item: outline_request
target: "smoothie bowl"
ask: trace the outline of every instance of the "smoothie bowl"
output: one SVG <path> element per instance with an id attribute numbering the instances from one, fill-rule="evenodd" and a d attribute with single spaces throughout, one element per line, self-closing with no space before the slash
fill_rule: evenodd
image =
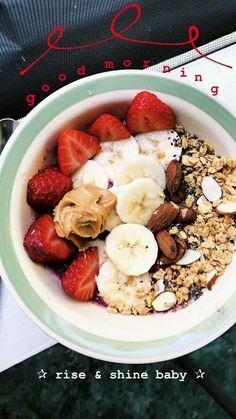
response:
<path id="1" fill-rule="evenodd" d="M 11 138 L 1 157 L 0 191 L 3 198 L 0 228 L 2 239 L 0 245 L 2 278 L 26 313 L 45 331 L 61 343 L 81 353 L 105 360 L 135 363 L 155 362 L 183 355 L 208 343 L 232 326 L 235 320 L 235 275 L 236 261 L 233 255 L 235 246 L 235 186 L 236 124 L 234 116 L 225 108 L 201 92 L 158 74 L 131 70 L 100 74 L 71 84 L 56 92 L 31 111 Z"/>

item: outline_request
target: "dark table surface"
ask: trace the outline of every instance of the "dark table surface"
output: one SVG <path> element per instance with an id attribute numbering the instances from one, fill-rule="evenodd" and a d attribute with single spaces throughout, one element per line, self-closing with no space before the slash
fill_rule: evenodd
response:
<path id="1" fill-rule="evenodd" d="M 100 361 L 81 355 L 58 344 L 51 348 L 17 365 L 2 373 L 0 377 L 0 419 L 28 419 L 45 418 L 56 419 L 99 418 L 132 419 L 141 418 L 154 419 L 158 418 L 176 419 L 189 418 L 205 419 L 211 417 L 219 419 L 226 419 L 236 417 L 235 390 L 236 353 L 235 348 L 236 328 L 234 327 L 212 343 L 197 351 L 187 356 L 165 362 L 140 365 L 117 364 Z M 123 372 L 146 371 L 148 375 L 147 380 L 110 379 L 109 374 L 119 369 Z M 163 373 L 172 371 L 179 372 L 188 372 L 184 381 L 163 379 L 155 379 L 155 370 Z M 65 372 L 66 369 L 71 376 L 71 372 L 83 372 L 87 375 L 85 379 L 55 379 L 56 372 Z M 39 379 L 37 373 L 42 369 L 47 373 L 46 378 Z M 205 373 L 202 379 L 197 379 L 195 372 L 200 369 Z M 101 371 L 102 379 L 94 379 L 95 371 Z"/>

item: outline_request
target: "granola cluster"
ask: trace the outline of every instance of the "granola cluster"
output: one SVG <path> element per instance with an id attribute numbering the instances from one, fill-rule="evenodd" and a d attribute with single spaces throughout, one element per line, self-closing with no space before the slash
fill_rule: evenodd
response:
<path id="1" fill-rule="evenodd" d="M 182 162 L 184 181 L 186 185 L 186 197 L 185 202 L 186 206 L 194 208 L 198 213 L 196 221 L 192 224 L 184 226 L 173 226 L 169 229 L 169 233 L 187 240 L 188 248 L 197 249 L 202 253 L 201 259 L 188 266 L 171 265 L 165 269 L 160 269 L 152 276 L 156 279 L 164 279 L 166 290 L 176 291 L 177 301 L 179 305 L 193 297 L 197 298 L 201 293 L 201 289 L 208 287 L 209 280 L 208 273 L 216 270 L 216 276 L 222 275 L 226 267 L 231 261 L 235 250 L 236 228 L 234 217 L 227 215 L 220 215 L 214 210 L 221 202 L 236 201 L 236 175 L 233 174 L 233 170 L 236 166 L 236 160 L 222 156 L 218 156 L 211 145 L 199 140 L 196 136 L 186 133 L 182 127 L 177 126 L 176 131 L 181 135 L 183 152 Z M 204 177 L 209 175 L 212 176 L 222 188 L 222 198 L 212 203 L 206 200 L 198 201 L 203 194 L 201 184 Z"/>
<path id="2" fill-rule="evenodd" d="M 150 281 L 150 287 L 143 288 L 143 290 L 136 293 L 137 300 L 133 303 L 131 307 L 120 301 L 115 303 L 116 304 L 112 303 L 107 306 L 107 311 L 114 314 L 119 313 L 127 315 L 133 314 L 134 315 L 145 315 L 152 311 L 153 311 L 152 303 L 160 289 L 160 286 L 157 281 Z"/>

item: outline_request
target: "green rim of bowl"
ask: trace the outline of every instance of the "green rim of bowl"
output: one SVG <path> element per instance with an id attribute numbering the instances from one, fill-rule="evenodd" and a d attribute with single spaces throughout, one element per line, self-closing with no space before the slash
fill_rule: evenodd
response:
<path id="1" fill-rule="evenodd" d="M 210 97 L 196 89 L 159 74 L 138 70 L 120 70 L 88 77 L 70 84 L 51 95 L 32 110 L 12 136 L 1 156 L 0 171 L 1 216 L 0 223 L 0 270 L 3 280 L 27 315 L 42 329 L 61 343 L 83 354 L 109 361 L 127 363 L 143 363 L 161 361 L 177 357 L 198 349 L 218 337 L 234 324 L 235 318 L 235 307 L 236 297 L 235 293 L 231 296 L 220 310 L 200 324 L 181 334 L 167 338 L 144 342 L 125 342 L 102 338 L 82 330 L 62 318 L 47 305 L 32 288 L 22 270 L 14 249 L 9 219 L 11 195 L 15 177 L 21 161 L 28 147 L 44 126 L 65 109 L 90 96 L 111 91 L 133 89 L 155 91 L 172 95 L 184 100 L 196 106 L 216 120 L 229 134 L 236 141 L 236 124 L 235 117 L 226 109 Z"/>

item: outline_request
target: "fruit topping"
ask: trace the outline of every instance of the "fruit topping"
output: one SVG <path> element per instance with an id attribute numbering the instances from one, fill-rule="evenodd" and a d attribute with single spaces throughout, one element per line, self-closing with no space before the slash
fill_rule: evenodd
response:
<path id="1" fill-rule="evenodd" d="M 80 251 L 78 255 L 69 266 L 62 277 L 62 286 L 66 294 L 75 299 L 79 301 L 90 301 L 95 296 L 96 288 L 96 274 L 97 276 L 99 271 L 98 248 L 96 247 L 91 247 L 84 251 Z"/>
<path id="2" fill-rule="evenodd" d="M 108 114 L 103 114 L 97 118 L 92 125 L 89 130 L 90 134 L 97 137 L 101 142 L 112 141 L 127 139 L 130 137 L 130 133 L 128 130 L 122 123 L 119 119 L 112 115 Z"/>
<path id="3" fill-rule="evenodd" d="M 171 108 L 163 102 L 154 94 L 146 91 L 142 91 L 136 95 L 131 104 L 128 110 L 126 120 L 127 126 L 130 132 L 135 134 L 147 132 L 157 130 L 164 130 L 174 128 L 175 124 L 175 116 Z"/>
<path id="4" fill-rule="evenodd" d="M 109 177 L 106 171 L 100 164 L 93 160 L 88 160 L 87 162 L 83 164 L 81 168 L 80 168 L 72 175 L 73 187 L 74 189 L 82 184 L 88 184 L 100 187 L 100 188 L 107 189 L 109 184 Z"/>
<path id="5" fill-rule="evenodd" d="M 139 154 L 139 150 L 138 145 L 136 141 L 133 137 L 131 137 L 125 141 L 121 140 L 117 141 L 113 141 L 101 143 L 101 151 L 93 159 L 98 163 L 105 169 L 109 176 L 110 181 L 114 183 L 114 179 L 116 175 L 126 162 L 132 160 L 136 160 Z"/>
<path id="6" fill-rule="evenodd" d="M 97 154 L 100 149 L 100 144 L 99 140 L 95 137 L 79 130 L 68 129 L 62 132 L 59 138 L 58 145 L 58 161 L 61 171 L 66 175 L 70 175 L 74 173 L 81 165 Z"/>
<path id="7" fill-rule="evenodd" d="M 128 184 L 118 187 L 120 188 L 117 195 L 117 202 L 116 209 L 117 213 L 121 220 L 127 223 L 135 223 L 139 224 L 146 225 L 156 207 L 161 205 L 164 201 L 164 195 L 161 189 L 152 179 L 148 178 L 141 178 L 135 180 Z"/>
<path id="8" fill-rule="evenodd" d="M 138 156 L 135 160 L 125 162 L 114 178 L 114 185 L 122 185 L 127 184 L 133 181 L 140 178 L 148 178 L 154 180 L 160 187 L 164 191 L 166 183 L 165 175 L 165 171 L 162 165 L 155 159 L 151 157 L 145 156 Z"/>
<path id="9" fill-rule="evenodd" d="M 149 271 L 149 270 L 156 260 L 158 251 L 158 246 L 152 233 L 144 226 L 137 224 L 124 224 L 118 226 L 113 229 L 106 239 L 106 253 L 118 270 L 127 275 L 140 275 Z"/>
<path id="10" fill-rule="evenodd" d="M 69 176 L 62 174 L 56 167 L 52 166 L 46 168 L 42 170 L 31 178 L 28 183 L 27 192 L 27 203 L 37 210 L 41 211 L 42 210 L 52 210 L 56 206 L 66 193 L 72 189 L 72 182 Z"/>
<path id="11" fill-rule="evenodd" d="M 62 262 L 70 258 L 74 254 L 74 249 L 68 241 L 59 237 L 56 232 L 54 223 L 52 217 L 49 215 L 43 215 L 35 220 L 31 225 L 28 231 L 25 236 L 24 241 L 24 246 L 29 256 L 34 262 L 41 263 L 53 263 Z"/>

